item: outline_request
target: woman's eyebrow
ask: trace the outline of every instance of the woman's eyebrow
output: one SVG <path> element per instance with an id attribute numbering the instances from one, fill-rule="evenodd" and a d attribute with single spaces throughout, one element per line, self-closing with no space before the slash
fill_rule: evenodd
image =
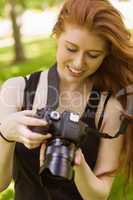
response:
<path id="1" fill-rule="evenodd" d="M 66 42 L 78 48 L 78 47 L 79 46 L 74 43 L 67 40 L 66 41 Z"/>
<path id="2" fill-rule="evenodd" d="M 90 49 L 86 51 L 90 52 L 94 52 L 103 53 L 104 51 L 100 49 Z M 76 46 L 74 47 L 79 48 L 78 45 L 77 45 L 74 43 L 70 41 L 67 40 L 65 41 L 71 45 Z"/>

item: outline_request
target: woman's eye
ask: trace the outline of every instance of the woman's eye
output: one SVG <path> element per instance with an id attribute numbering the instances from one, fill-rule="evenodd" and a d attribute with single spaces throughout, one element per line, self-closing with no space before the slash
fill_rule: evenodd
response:
<path id="1" fill-rule="evenodd" d="M 96 55 L 88 54 L 88 57 L 93 58 L 94 58 L 94 59 L 99 57 L 99 55 Z"/>
<path id="2" fill-rule="evenodd" d="M 71 52 L 76 52 L 77 50 L 76 49 L 68 48 L 66 49 Z"/>

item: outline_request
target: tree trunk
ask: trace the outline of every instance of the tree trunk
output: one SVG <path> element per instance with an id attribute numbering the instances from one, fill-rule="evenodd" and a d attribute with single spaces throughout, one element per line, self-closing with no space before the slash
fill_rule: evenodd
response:
<path id="1" fill-rule="evenodd" d="M 23 46 L 21 40 L 20 26 L 17 21 L 17 15 L 16 6 L 17 8 L 15 1 L 16 0 L 9 0 L 8 3 L 9 1 L 10 11 L 9 9 L 10 15 L 10 16 L 12 24 L 13 31 L 14 45 L 15 57 L 14 61 L 17 62 L 21 62 L 25 60 L 26 59 L 25 56 Z"/>

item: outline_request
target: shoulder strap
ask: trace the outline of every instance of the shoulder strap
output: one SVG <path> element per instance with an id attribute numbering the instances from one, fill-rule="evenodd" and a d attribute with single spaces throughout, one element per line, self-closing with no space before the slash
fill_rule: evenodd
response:
<path id="1" fill-rule="evenodd" d="M 53 65 L 49 70 L 48 75 L 48 90 L 47 101 L 46 105 L 54 110 L 58 107 L 59 103 L 59 80 L 60 82 L 59 77 L 57 70 L 57 64 Z"/>
<path id="2" fill-rule="evenodd" d="M 103 109 L 98 123 L 98 130 L 100 130 L 102 123 L 105 110 L 107 104 L 109 99 L 110 99 L 111 95 L 111 91 L 109 91 L 103 106 Z"/>
<path id="3" fill-rule="evenodd" d="M 28 79 L 25 77 L 24 77 L 26 85 L 25 84 L 24 96 L 22 110 L 26 110 L 24 109 L 31 110 L 32 108 L 32 107 L 35 95 L 39 80 L 40 79 L 41 71 L 37 71 L 39 72 L 35 72 L 30 75 L 29 79 Z"/>
<path id="4" fill-rule="evenodd" d="M 59 77 L 57 71 L 57 67 L 56 63 L 49 69 L 48 74 L 48 90 L 46 106 L 53 108 L 51 109 L 56 109 L 58 107 L 59 101 Z M 40 77 L 42 71 L 38 71 L 31 74 L 28 80 L 26 79 L 28 78 L 24 77 L 26 85 L 25 87 L 24 94 L 24 98 L 23 103 L 22 110 L 29 109 L 27 110 L 31 110 L 33 105 L 34 100 L 37 88 Z"/>
<path id="5" fill-rule="evenodd" d="M 123 134 L 126 133 L 127 128 L 129 124 L 130 123 L 128 119 L 124 118 L 122 121 L 121 125 L 118 131 L 118 132 L 115 133 L 114 136 L 112 136 L 107 133 L 101 132 L 99 131 L 102 123 L 103 117 L 104 112 L 108 101 L 112 93 L 110 90 L 107 96 L 104 104 L 102 113 L 100 117 L 100 119 L 98 125 L 98 129 L 94 128 L 93 128 L 89 126 L 86 129 L 86 131 L 89 133 L 97 135 L 100 138 L 109 139 L 113 139 L 118 137 Z M 132 104 L 133 106 L 133 102 L 131 101 L 128 106 L 131 107 Z"/>

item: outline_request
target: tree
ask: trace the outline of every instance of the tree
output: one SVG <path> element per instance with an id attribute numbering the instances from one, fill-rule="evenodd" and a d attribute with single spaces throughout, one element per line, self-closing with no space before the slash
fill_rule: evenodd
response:
<path id="1" fill-rule="evenodd" d="M 32 8 L 40 9 L 44 9 L 44 7 L 49 6 L 54 6 L 54 5 L 62 2 L 62 0 L 6 0 L 6 2 L 3 1 L 5 0 L 0 0 L 0 15 L 4 15 L 3 16 L 6 14 L 2 11 L 6 9 L 9 16 L 11 20 L 12 24 L 13 35 L 14 43 L 14 48 L 15 56 L 14 61 L 17 62 L 21 62 L 25 60 L 26 59 L 22 43 L 21 38 L 21 33 L 20 29 L 21 29 L 20 21 L 20 17 L 25 10 L 28 9 L 34 9 Z"/>
<path id="2" fill-rule="evenodd" d="M 18 2 L 15 2 L 18 0 L 0 0 L 0 16 L 5 17 L 9 17 L 12 23 L 12 30 L 14 42 L 14 53 L 15 51 L 14 56 L 15 54 L 14 58 L 14 62 L 21 62 L 25 60 L 25 56 L 23 47 L 21 39 L 20 26 L 20 22 L 19 24 L 18 19 L 20 12 L 18 12 Z"/>
<path id="3" fill-rule="evenodd" d="M 18 18 L 17 5 L 15 1 L 16 0 L 8 0 L 9 11 L 9 15 L 12 22 L 12 28 L 13 32 L 14 44 L 15 57 L 14 61 L 16 62 L 20 62 L 25 60 L 26 58 L 25 56 L 23 47 L 21 39 L 20 26 L 19 21 L 18 23 Z"/>

